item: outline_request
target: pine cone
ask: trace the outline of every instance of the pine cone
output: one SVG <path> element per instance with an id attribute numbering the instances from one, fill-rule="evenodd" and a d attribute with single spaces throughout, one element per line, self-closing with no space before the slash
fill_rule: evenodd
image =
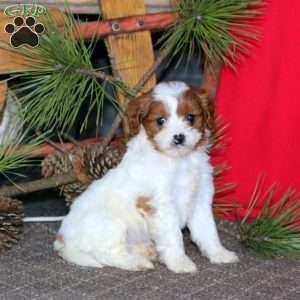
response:
<path id="1" fill-rule="evenodd" d="M 64 154 L 60 152 L 57 152 L 52 155 L 47 156 L 42 162 L 42 173 L 44 177 L 50 177 L 54 175 L 57 175 L 69 172 L 72 170 L 72 165 L 69 159 L 67 154 Z"/>
<path id="2" fill-rule="evenodd" d="M 75 197 L 82 193 L 93 180 L 101 178 L 107 173 L 109 169 L 113 168 L 119 164 L 125 152 L 125 146 L 116 146 L 112 144 L 103 149 L 102 145 L 96 144 L 92 144 L 90 145 L 85 145 L 74 149 L 68 154 L 58 152 L 45 158 L 42 164 L 42 176 L 47 177 L 57 175 L 72 171 L 81 179 L 74 183 L 65 185 L 60 188 L 65 198 L 67 206 L 71 205 Z"/>
<path id="3" fill-rule="evenodd" d="M 18 241 L 23 230 L 23 221 L 24 211 L 23 204 L 21 201 L 14 199 L 2 196 L 0 196 L 0 252 L 5 249 L 9 249 L 14 244 Z"/>
<path id="4" fill-rule="evenodd" d="M 92 145 L 88 145 L 83 153 L 83 164 L 87 169 L 90 176 L 94 179 L 98 179 L 104 176 L 108 171 L 108 170 L 117 166 L 121 160 L 125 152 L 125 147 L 108 146 L 104 149 L 100 144 L 100 146 Z"/>

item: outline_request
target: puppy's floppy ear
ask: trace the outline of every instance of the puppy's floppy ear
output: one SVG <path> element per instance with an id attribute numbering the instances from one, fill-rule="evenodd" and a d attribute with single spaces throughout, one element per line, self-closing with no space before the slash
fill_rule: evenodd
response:
<path id="1" fill-rule="evenodd" d="M 214 98 L 210 97 L 208 92 L 207 91 L 203 89 L 193 88 L 194 92 L 195 92 L 195 96 L 197 100 L 200 104 L 203 110 L 203 115 L 206 129 L 213 130 L 215 127 L 215 121 Z"/>
<path id="2" fill-rule="evenodd" d="M 151 102 L 152 102 L 151 93 L 147 93 L 143 95 L 130 101 L 127 108 L 127 116 L 129 124 L 130 130 L 130 132 L 132 136 L 136 135 L 139 131 L 143 120 L 147 114 L 149 110 Z"/>

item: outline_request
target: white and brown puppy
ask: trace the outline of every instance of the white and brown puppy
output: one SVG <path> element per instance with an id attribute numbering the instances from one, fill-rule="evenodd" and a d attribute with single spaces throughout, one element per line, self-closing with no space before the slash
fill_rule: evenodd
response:
<path id="1" fill-rule="evenodd" d="M 116 168 L 109 171 L 103 178 L 92 183 L 90 187 L 75 200 L 70 212 L 63 221 L 55 242 L 55 248 L 63 258 L 78 265 L 98 267 L 111 266 L 129 270 L 141 270 L 153 268 L 152 260 L 157 252 L 161 262 L 174 272 L 196 272 L 196 266 L 185 253 L 181 229 L 188 225 L 193 240 L 212 263 L 230 263 L 238 261 L 237 255 L 223 247 L 218 236 L 212 212 L 212 203 L 214 190 L 211 166 L 206 152 L 209 138 L 213 125 L 213 113 L 212 106 L 205 92 L 191 87 L 182 82 L 159 83 L 150 93 L 130 102 L 128 113 L 129 122 L 134 136 L 129 142 L 127 151 L 122 161 Z"/>

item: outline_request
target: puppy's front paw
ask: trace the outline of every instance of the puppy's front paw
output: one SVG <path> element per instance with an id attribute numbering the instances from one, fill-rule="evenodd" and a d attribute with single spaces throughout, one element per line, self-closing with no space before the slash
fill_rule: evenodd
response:
<path id="1" fill-rule="evenodd" d="M 209 254 L 208 257 L 211 263 L 217 264 L 228 263 L 235 263 L 239 262 L 239 259 L 235 252 L 231 251 L 228 250 L 224 248 L 221 248 L 216 251 L 212 253 Z"/>
<path id="2" fill-rule="evenodd" d="M 189 257 L 185 255 L 175 259 L 176 258 L 174 258 L 166 263 L 168 269 L 176 273 L 195 273 L 197 270 L 197 268 L 195 264 Z"/>

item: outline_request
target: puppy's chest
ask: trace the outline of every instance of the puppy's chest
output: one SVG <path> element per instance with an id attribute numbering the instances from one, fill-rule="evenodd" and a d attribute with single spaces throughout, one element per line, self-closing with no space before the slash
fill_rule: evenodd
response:
<path id="1" fill-rule="evenodd" d="M 193 207 L 196 196 L 196 191 L 197 193 L 200 177 L 198 171 L 192 168 L 185 168 L 176 174 L 175 178 L 170 190 L 171 196 L 173 202 L 178 216 L 182 225 L 184 225 Z"/>

